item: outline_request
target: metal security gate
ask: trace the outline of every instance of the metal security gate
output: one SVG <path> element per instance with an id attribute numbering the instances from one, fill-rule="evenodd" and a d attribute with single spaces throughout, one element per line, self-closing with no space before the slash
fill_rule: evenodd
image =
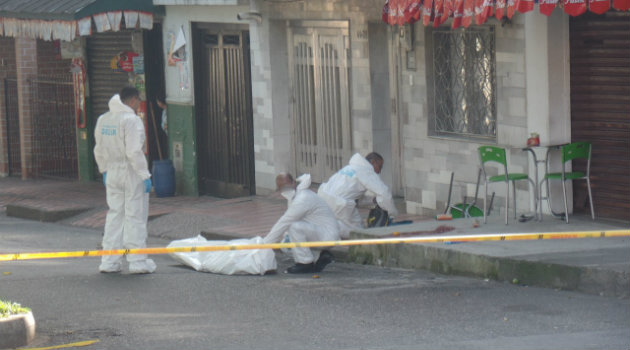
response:
<path id="1" fill-rule="evenodd" d="M 630 30 L 630 12 L 609 12 L 602 15 L 594 15 L 590 13 L 571 19 L 570 24 L 571 76 L 571 141 L 589 141 L 593 144 L 591 167 L 592 192 L 596 216 L 630 221 Z M 585 181 L 575 181 L 573 186 L 574 194 L 574 208 L 576 212 L 590 212 Z"/>
<path id="2" fill-rule="evenodd" d="M 240 26 L 227 26 L 217 27 L 210 25 L 196 24 L 194 33 L 195 57 L 195 93 L 197 124 L 197 134 L 200 193 L 229 198 L 254 194 L 253 117 L 251 98 L 250 60 L 249 45 L 249 33 Z"/>
<path id="3" fill-rule="evenodd" d="M 341 168 L 348 159 L 351 151 L 350 124 L 350 112 L 348 78 L 349 74 L 348 63 L 349 47 L 348 26 L 347 22 L 341 21 L 312 22 L 307 21 L 289 23 L 289 61 L 292 97 L 291 122 L 297 174 L 310 173 L 314 182 L 322 182 Z"/>
<path id="4" fill-rule="evenodd" d="M 19 109 L 17 85 L 17 80 L 14 78 L 4 78 L 5 108 L 6 122 L 9 169 L 9 175 L 13 176 L 17 176 L 21 175 L 21 145 L 20 138 L 19 115 Z"/>
<path id="5" fill-rule="evenodd" d="M 30 81 L 30 88 L 32 92 L 32 98 L 31 105 L 33 109 L 33 144 L 34 166 L 33 171 L 36 176 L 78 179 L 78 166 L 73 85 L 70 74 L 66 77 L 56 78 L 39 77 Z"/>
<path id="6" fill-rule="evenodd" d="M 112 96 L 120 91 L 122 87 L 130 85 L 128 72 L 114 72 L 111 66 L 111 60 L 116 56 L 122 52 L 126 52 L 133 51 L 132 42 L 132 31 L 122 31 L 118 32 L 96 33 L 87 38 L 87 45 L 89 89 L 89 95 L 91 102 L 92 118 L 96 118 L 109 110 L 108 103 Z"/>

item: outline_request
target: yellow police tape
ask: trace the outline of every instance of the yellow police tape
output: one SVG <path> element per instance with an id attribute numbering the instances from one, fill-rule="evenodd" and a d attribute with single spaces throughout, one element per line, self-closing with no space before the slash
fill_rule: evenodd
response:
<path id="1" fill-rule="evenodd" d="M 20 350 L 49 350 L 66 348 L 77 347 L 82 347 L 91 345 L 96 343 L 100 341 L 97 339 L 95 340 L 91 340 L 72 343 L 53 346 L 34 348 L 20 348 Z"/>
<path id="2" fill-rule="evenodd" d="M 0 261 L 30 260 L 41 259 L 92 257 L 108 255 L 149 254 L 161 254 L 218 251 L 262 249 L 273 249 L 303 247 L 313 248 L 320 247 L 366 245 L 401 244 L 418 243 L 455 242 L 496 241 L 562 239 L 621 237 L 630 237 L 630 230 L 626 229 L 621 230 L 557 232 L 545 233 L 523 233 L 505 234 L 449 235 L 396 238 L 363 239 L 353 240 L 304 242 L 290 243 L 258 244 L 228 245 L 214 245 L 191 247 L 164 247 L 133 249 L 105 250 L 55 252 L 16 253 L 6 254 L 0 254 Z M 401 233 L 393 232 L 394 236 Z"/>

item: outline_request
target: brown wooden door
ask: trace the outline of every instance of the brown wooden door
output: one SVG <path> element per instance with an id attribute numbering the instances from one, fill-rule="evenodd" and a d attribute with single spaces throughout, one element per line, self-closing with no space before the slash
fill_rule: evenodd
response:
<path id="1" fill-rule="evenodd" d="M 571 110 L 572 141 L 589 141 L 593 144 L 591 170 L 592 188 L 596 217 L 630 220 L 630 13 L 612 11 L 602 15 L 589 14 L 570 19 Z M 588 198 L 584 181 L 574 181 L 574 211 L 579 212 L 588 212 Z"/>
<path id="2" fill-rule="evenodd" d="M 253 117 L 251 98 L 250 60 L 249 49 L 249 32 L 238 27 L 220 27 L 196 25 L 194 42 L 195 48 L 195 103 L 197 122 L 197 133 L 199 176 L 200 193 L 227 198 L 254 194 Z"/>

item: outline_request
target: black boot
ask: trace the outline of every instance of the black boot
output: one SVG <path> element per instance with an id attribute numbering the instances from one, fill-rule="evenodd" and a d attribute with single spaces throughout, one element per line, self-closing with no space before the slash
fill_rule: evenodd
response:
<path id="1" fill-rule="evenodd" d="M 288 268 L 285 272 L 295 274 L 302 273 L 309 273 L 316 272 L 314 263 L 305 264 L 297 263 L 293 266 Z"/>
<path id="2" fill-rule="evenodd" d="M 329 264 L 334 261 L 334 257 L 333 256 L 329 251 L 325 250 L 320 253 L 320 254 L 319 258 L 315 264 L 315 268 L 316 272 L 320 272 Z"/>

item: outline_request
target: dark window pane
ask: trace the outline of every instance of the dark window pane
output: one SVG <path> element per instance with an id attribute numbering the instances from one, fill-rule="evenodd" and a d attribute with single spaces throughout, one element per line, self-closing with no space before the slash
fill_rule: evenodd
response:
<path id="1" fill-rule="evenodd" d="M 226 45 L 240 45 L 240 39 L 239 35 L 224 35 L 223 38 L 223 44 Z"/>
<path id="2" fill-rule="evenodd" d="M 464 30 L 452 30 L 448 28 L 438 28 L 433 31 L 433 58 L 434 116 L 435 120 L 433 132 L 438 135 L 454 135 L 489 138 L 496 138 L 496 101 L 495 48 L 494 31 L 492 27 L 481 27 Z"/>

